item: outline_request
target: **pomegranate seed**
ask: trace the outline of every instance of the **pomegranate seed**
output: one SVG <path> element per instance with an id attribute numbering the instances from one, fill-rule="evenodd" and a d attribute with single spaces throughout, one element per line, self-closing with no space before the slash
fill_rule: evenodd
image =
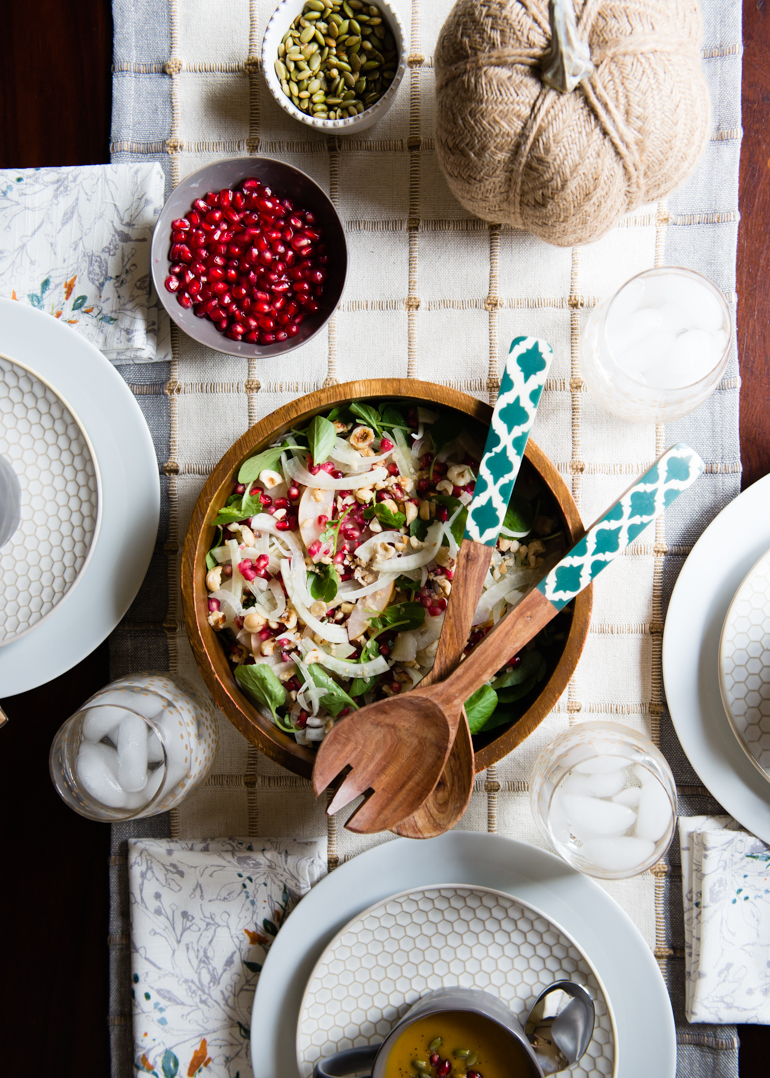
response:
<path id="1" fill-rule="evenodd" d="M 295 724 L 298 729 L 302 729 L 306 726 L 308 715 L 306 711 L 302 710 L 297 717 L 295 721 Z"/>
<path id="2" fill-rule="evenodd" d="M 290 486 L 288 489 L 288 497 L 291 501 L 295 501 L 299 498 L 300 494 L 299 488 L 296 486 Z"/>
<path id="3" fill-rule="evenodd" d="M 277 520 L 275 525 L 278 530 L 285 531 L 290 529 L 289 521 L 285 519 Z"/>
<path id="4" fill-rule="evenodd" d="M 395 447 L 393 442 L 386 437 L 382 437 L 381 442 L 380 451 L 383 453 L 389 452 Z"/>
<path id="5" fill-rule="evenodd" d="M 317 523 L 319 527 L 325 527 L 328 522 L 328 515 L 322 514 L 317 517 Z"/>
<path id="6" fill-rule="evenodd" d="M 429 1060 L 431 1066 L 434 1067 L 438 1066 L 441 1061 L 438 1053 L 434 1053 L 430 1055 Z"/>
<path id="7" fill-rule="evenodd" d="M 221 605 L 219 600 L 210 598 L 208 600 L 208 608 L 209 612 L 216 612 L 220 610 Z"/>
<path id="8" fill-rule="evenodd" d="M 449 1060 L 443 1060 L 438 1066 L 436 1073 L 438 1078 L 446 1078 L 451 1072 L 451 1064 Z"/>
<path id="9" fill-rule="evenodd" d="M 393 462 L 387 465 L 387 470 L 389 475 L 394 476 L 398 474 L 399 470 L 398 465 Z"/>
<path id="10" fill-rule="evenodd" d="M 233 570 L 231 564 L 226 564 L 223 568 L 223 573 L 226 578 L 231 578 Z"/>
<path id="11" fill-rule="evenodd" d="M 321 547 L 320 541 L 316 540 L 309 545 L 308 550 L 308 555 L 312 558 L 316 557 L 320 553 Z"/>
<path id="12" fill-rule="evenodd" d="M 262 570 L 268 566 L 269 562 L 269 555 L 263 554 L 259 555 L 254 563 L 257 569 Z"/>
<path id="13" fill-rule="evenodd" d="M 507 666 L 508 665 L 515 669 L 521 664 L 521 658 L 519 654 L 515 654 L 508 662 Z"/>
<path id="14" fill-rule="evenodd" d="M 466 1073 L 466 1078 L 483 1078 L 482 1073 L 475 1070 L 471 1070 Z"/>
<path id="15" fill-rule="evenodd" d="M 345 551 L 338 551 L 333 558 L 333 562 L 338 565 L 343 563 L 345 558 Z"/>
<path id="16" fill-rule="evenodd" d="M 449 512 L 447 507 L 443 505 L 438 505 L 436 512 L 436 518 L 442 523 L 447 521 L 449 516 Z"/>
<path id="17" fill-rule="evenodd" d="M 260 640 L 264 642 L 272 638 L 273 634 L 272 630 L 265 626 L 258 633 Z"/>
<path id="18" fill-rule="evenodd" d="M 192 300 L 188 294 L 184 293 L 177 294 L 177 303 L 185 309 L 188 309 L 192 307 Z"/>
<path id="19" fill-rule="evenodd" d="M 177 276 L 169 275 L 165 280 L 165 286 L 167 290 L 172 293 L 177 291 L 180 286 L 180 282 Z"/>

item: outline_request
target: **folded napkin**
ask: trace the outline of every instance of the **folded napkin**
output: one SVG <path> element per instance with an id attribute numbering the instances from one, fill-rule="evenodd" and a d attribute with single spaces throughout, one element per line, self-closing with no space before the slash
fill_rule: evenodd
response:
<path id="1" fill-rule="evenodd" d="M 151 1073 L 160 1078 L 194 1076 L 203 1067 L 207 1078 L 251 1078 L 249 1031 L 255 984 L 269 945 L 292 906 L 326 871 L 325 841 L 299 842 L 275 839 L 222 839 L 199 841 L 129 840 L 129 869 L 135 1074 Z"/>
<path id="2" fill-rule="evenodd" d="M 169 321 L 151 287 L 150 250 L 153 229 L 164 200 L 164 175 L 159 164 L 142 163 L 10 170 L 0 170 L 0 294 L 43 310 L 73 327 L 117 364 L 168 360 L 171 354 Z"/>
<path id="3" fill-rule="evenodd" d="M 689 1021 L 722 1024 L 770 1024 L 770 847 L 741 829 L 736 821 L 727 816 L 709 817 L 679 818 L 683 884 L 686 973 L 686 1015 Z"/>

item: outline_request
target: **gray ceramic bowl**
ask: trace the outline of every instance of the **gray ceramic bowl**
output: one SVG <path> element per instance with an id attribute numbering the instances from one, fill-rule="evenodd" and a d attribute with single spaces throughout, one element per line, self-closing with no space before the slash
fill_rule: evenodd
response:
<path id="1" fill-rule="evenodd" d="M 185 177 L 177 186 L 163 207 L 154 231 L 151 253 L 153 283 L 162 303 L 172 320 L 189 336 L 205 346 L 230 355 L 271 357 L 286 353 L 304 344 L 321 330 L 340 303 L 346 279 L 348 262 L 347 246 L 342 223 L 330 199 L 318 184 L 302 171 L 286 163 L 264 157 L 245 157 L 214 162 Z M 183 216 L 189 211 L 194 200 L 204 196 L 206 192 L 235 187 L 246 178 L 256 178 L 268 185 L 282 198 L 291 198 L 298 207 L 314 213 L 329 255 L 324 291 L 319 301 L 319 310 L 303 321 L 296 336 L 269 346 L 232 340 L 219 331 L 212 322 L 178 305 L 175 294 L 167 292 L 164 283 L 170 268 L 169 252 L 172 221 Z"/>

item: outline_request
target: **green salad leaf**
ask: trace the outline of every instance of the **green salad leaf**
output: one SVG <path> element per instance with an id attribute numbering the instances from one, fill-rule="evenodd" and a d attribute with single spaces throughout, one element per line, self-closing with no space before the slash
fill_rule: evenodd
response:
<path id="1" fill-rule="evenodd" d="M 410 536 L 414 536 L 421 541 L 425 540 L 430 523 L 428 520 L 424 520 L 419 516 L 414 519 L 410 525 Z"/>
<path id="2" fill-rule="evenodd" d="M 287 697 L 286 689 L 275 674 L 270 666 L 265 663 L 250 665 L 239 665 L 235 670 L 236 680 L 248 695 L 257 702 L 269 708 L 275 721 L 280 725 L 277 709 L 285 705 Z"/>
<path id="3" fill-rule="evenodd" d="M 434 452 L 438 453 L 447 445 L 457 437 L 458 433 L 458 421 L 456 417 L 448 413 L 443 413 L 429 426 L 428 431 L 434 448 Z"/>
<path id="4" fill-rule="evenodd" d="M 291 447 L 287 443 L 280 446 L 273 446 L 248 459 L 242 464 L 238 474 L 238 482 L 247 486 L 255 481 L 261 472 L 267 469 L 274 470 L 280 461 L 281 453 Z"/>
<path id="5" fill-rule="evenodd" d="M 523 653 L 521 664 L 515 669 L 506 671 L 497 678 L 492 683 L 496 690 L 500 703 L 513 703 L 523 698 L 535 688 L 536 684 L 543 680 L 547 671 L 547 664 L 544 656 L 535 648 Z"/>
<path id="6" fill-rule="evenodd" d="M 370 520 L 376 517 L 379 522 L 389 527 L 399 529 L 405 525 L 406 521 L 405 515 L 400 512 L 394 512 L 388 508 L 382 503 L 376 503 L 365 510 L 363 514 L 364 518 Z"/>
<path id="7" fill-rule="evenodd" d="M 379 435 L 382 429 L 382 421 L 379 412 L 373 406 L 357 401 L 350 404 L 349 409 L 353 415 L 362 420 L 364 424 L 372 428 Z"/>
<path id="8" fill-rule="evenodd" d="M 506 531 L 513 533 L 518 537 L 523 537 L 531 531 L 535 517 L 535 511 L 530 501 L 520 494 L 514 491 L 511 496 L 502 527 Z"/>
<path id="9" fill-rule="evenodd" d="M 334 563 L 326 565 L 321 565 L 318 573 L 308 571 L 307 578 L 308 588 L 313 599 L 322 601 L 328 604 L 334 599 L 338 591 L 339 577 Z"/>
<path id="10" fill-rule="evenodd" d="M 498 694 L 490 685 L 484 684 L 465 701 L 465 709 L 469 727 L 471 734 L 477 734 L 483 729 L 497 707 L 498 701 Z"/>
<path id="11" fill-rule="evenodd" d="M 392 430 L 396 428 L 406 431 L 411 429 L 406 422 L 405 418 L 401 412 L 391 404 L 386 403 L 380 407 L 381 425 Z"/>
<path id="12" fill-rule="evenodd" d="M 317 686 L 325 690 L 325 694 L 320 699 L 321 706 L 336 718 L 345 707 L 359 708 L 355 702 L 334 680 L 319 663 L 311 663 L 306 668 L 311 679 Z"/>
<path id="13" fill-rule="evenodd" d="M 262 512 L 262 506 L 259 500 L 259 495 L 234 495 L 235 501 L 221 508 L 214 521 L 214 525 L 219 525 L 237 522 L 249 518 Z"/>
<path id="14" fill-rule="evenodd" d="M 425 609 L 419 602 L 409 601 L 404 603 L 391 605 L 380 614 L 374 614 L 369 620 L 370 628 L 376 630 L 370 639 L 374 639 L 383 632 L 396 629 L 404 631 L 418 628 L 424 623 L 425 615 Z"/>
<path id="15" fill-rule="evenodd" d="M 217 526 L 211 547 L 206 555 L 206 568 L 209 570 L 216 568 L 219 564 L 213 554 L 213 551 L 222 545 L 223 533 L 221 526 Z"/>
<path id="16" fill-rule="evenodd" d="M 378 677 L 376 675 L 369 678 L 355 677 L 352 682 L 350 689 L 350 697 L 357 697 L 362 695 L 374 687 Z M 380 653 L 379 646 L 376 639 L 370 639 L 364 646 L 362 650 L 359 662 L 363 663 L 377 657 Z"/>
<path id="17" fill-rule="evenodd" d="M 325 463 L 335 444 L 337 435 L 333 422 L 317 414 L 312 420 L 307 429 L 307 435 L 310 451 L 314 465 Z"/>
<path id="18" fill-rule="evenodd" d="M 325 543 L 332 541 L 336 544 L 339 530 L 346 517 L 351 511 L 353 507 L 349 505 L 340 516 L 336 518 L 330 519 L 324 531 L 320 537 L 320 542 Z"/>
<path id="19" fill-rule="evenodd" d="M 411 592 L 412 596 L 421 589 L 421 585 L 418 580 L 414 580 L 404 575 L 401 575 L 396 579 L 395 584 L 396 588 L 408 593 Z"/>

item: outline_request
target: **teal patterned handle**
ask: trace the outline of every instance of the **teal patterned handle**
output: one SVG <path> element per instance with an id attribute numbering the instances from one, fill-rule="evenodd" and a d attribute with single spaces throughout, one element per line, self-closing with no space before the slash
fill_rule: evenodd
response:
<path id="1" fill-rule="evenodd" d="M 518 337 L 513 340 L 504 372 L 487 439 L 472 502 L 469 507 L 464 537 L 477 543 L 494 546 L 503 523 L 515 482 L 520 468 L 529 434 L 533 424 L 552 357 L 552 349 L 546 342 L 530 337 Z"/>
<path id="2" fill-rule="evenodd" d="M 651 468 L 635 481 L 603 516 L 589 528 L 586 534 L 536 587 L 559 611 L 584 588 L 629 545 L 638 537 L 641 532 L 702 474 L 705 466 L 698 454 L 684 443 L 678 443 L 664 453 Z"/>

